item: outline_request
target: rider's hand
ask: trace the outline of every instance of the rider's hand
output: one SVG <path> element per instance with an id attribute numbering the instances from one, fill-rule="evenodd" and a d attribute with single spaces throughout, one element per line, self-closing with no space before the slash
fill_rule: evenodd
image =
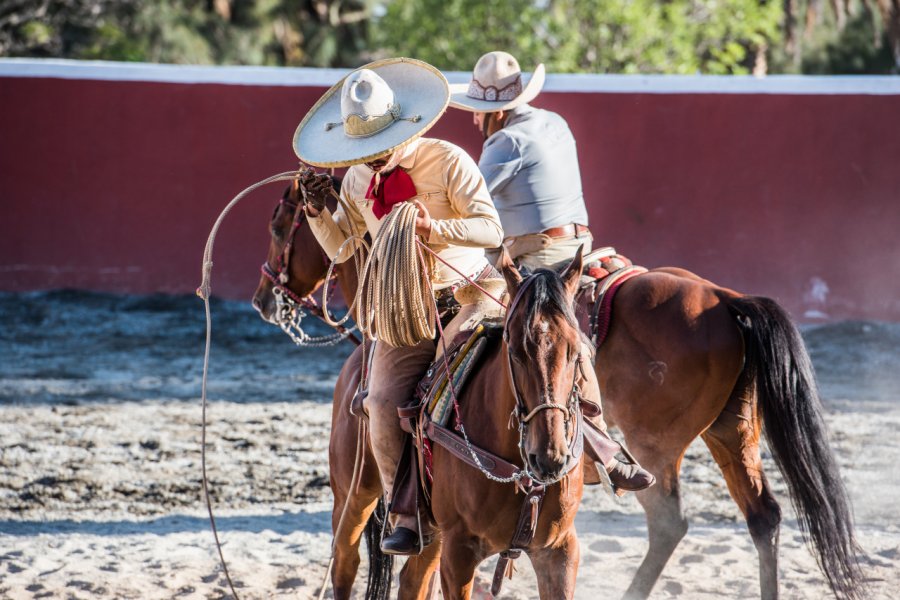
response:
<path id="1" fill-rule="evenodd" d="M 311 170 L 301 176 L 301 185 L 305 191 L 306 205 L 307 213 L 311 216 L 318 216 L 326 206 L 326 199 L 332 192 L 332 180 L 330 175 L 326 173 L 318 174 Z"/>
<path id="2" fill-rule="evenodd" d="M 417 234 L 427 241 L 430 235 L 432 227 L 432 220 L 426 207 L 418 199 L 412 199 L 411 202 L 415 205 L 418 210 L 418 214 L 415 220 L 415 228 Z"/>

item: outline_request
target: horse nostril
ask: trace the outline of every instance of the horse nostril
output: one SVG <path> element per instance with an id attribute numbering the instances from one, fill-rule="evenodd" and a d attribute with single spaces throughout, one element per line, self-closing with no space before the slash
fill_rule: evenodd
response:
<path id="1" fill-rule="evenodd" d="M 254 309 L 258 311 L 262 311 L 262 304 L 258 297 L 253 297 L 251 303 Z"/>

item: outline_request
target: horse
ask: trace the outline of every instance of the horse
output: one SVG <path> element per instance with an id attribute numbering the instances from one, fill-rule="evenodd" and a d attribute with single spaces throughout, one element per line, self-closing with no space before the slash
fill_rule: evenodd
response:
<path id="1" fill-rule="evenodd" d="M 540 507 L 536 526 L 525 550 L 538 574 L 541 599 L 573 597 L 579 552 L 573 521 L 583 492 L 579 431 L 581 415 L 574 381 L 582 338 L 572 309 L 582 268 L 580 254 L 562 277 L 551 271 L 538 272 L 524 281 L 510 260 L 500 266 L 513 302 L 506 321 L 504 339 L 489 348 L 460 395 L 458 418 L 465 426 L 466 441 L 512 464 L 521 451 L 526 466 L 516 473 L 516 484 L 489 479 L 440 445 L 434 444 L 430 510 L 439 532 L 439 540 L 408 561 L 401 576 L 400 598 L 426 598 L 429 576 L 440 562 L 441 585 L 445 598 L 470 598 L 476 566 L 489 556 L 509 549 L 523 516 Z M 342 368 L 335 389 L 329 460 L 333 493 L 334 567 L 332 578 L 335 598 L 348 598 L 359 563 L 359 541 L 383 493 L 370 447 L 360 448 L 358 419 L 350 414 L 350 405 L 358 384 L 364 352 L 363 346 L 357 348 Z M 282 256 L 289 236 L 297 236 L 297 207 L 283 201 L 276 208 L 271 225 L 272 239 L 268 262 Z M 369 588 L 385 595 L 390 571 L 379 563 L 371 564 Z M 273 318 L 274 305 L 263 303 L 259 289 L 254 301 L 264 318 Z M 524 507 L 518 488 L 541 491 L 539 495 Z M 522 424 L 518 431 L 507 428 L 514 412 Z M 366 454 L 360 465 L 348 450 L 354 447 Z M 260 286 L 272 286 L 272 278 L 263 275 Z M 295 259 L 302 245 L 295 242 L 292 251 Z M 378 542 L 369 538 L 370 557 Z"/>
<path id="2" fill-rule="evenodd" d="M 860 598 L 864 589 L 849 500 L 828 442 L 812 366 L 803 341 L 788 314 L 774 301 L 725 289 L 682 268 L 655 268 L 622 284 L 613 299 L 611 326 L 594 360 L 607 423 L 618 427 L 634 455 L 657 477 L 658 484 L 636 495 L 646 514 L 650 546 L 624 597 L 630 600 L 647 598 L 689 525 L 681 504 L 679 475 L 681 463 L 689 445 L 701 436 L 725 478 L 731 496 L 743 514 L 758 555 L 761 599 L 778 598 L 777 553 L 781 511 L 765 475 L 759 448 L 761 433 L 765 433 L 776 464 L 785 478 L 803 532 L 811 542 L 820 567 L 836 597 L 849 600 Z M 576 313 L 583 331 L 590 334 L 591 294 L 585 291 L 576 298 Z M 284 246 L 273 236 L 270 256 Z M 303 230 L 297 235 L 314 242 L 311 232 Z M 348 298 L 356 291 L 350 281 Z"/>
<path id="3" fill-rule="evenodd" d="M 612 301 L 612 322 L 605 341 L 596 351 L 595 366 L 608 425 L 618 427 L 637 460 L 657 477 L 657 485 L 636 494 L 646 514 L 650 546 L 624 597 L 629 600 L 648 598 L 666 563 L 689 528 L 680 498 L 679 468 L 690 443 L 700 435 L 722 472 L 731 496 L 743 514 L 758 555 L 761 599 L 778 598 L 778 542 L 781 511 L 765 475 L 758 444 L 764 430 L 773 456 L 785 480 L 803 532 L 812 543 L 820 567 L 837 598 L 861 599 L 864 588 L 849 499 L 828 441 L 812 365 L 799 332 L 787 312 L 771 299 L 738 294 L 680 268 L 656 268 L 622 283 Z M 582 328 L 589 332 L 590 291 L 577 299 Z"/>

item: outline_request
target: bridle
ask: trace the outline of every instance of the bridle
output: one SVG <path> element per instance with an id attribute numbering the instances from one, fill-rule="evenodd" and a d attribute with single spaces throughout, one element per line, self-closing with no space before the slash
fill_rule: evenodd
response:
<path id="1" fill-rule="evenodd" d="M 573 380 L 567 404 L 563 405 L 550 401 L 545 401 L 529 410 L 517 385 L 512 362 L 512 354 L 509 348 L 509 322 L 526 290 L 534 283 L 536 276 L 532 275 L 525 279 L 520 285 L 507 311 L 503 335 L 503 339 L 507 346 L 507 366 L 515 401 L 515 406 L 510 416 L 510 425 L 514 418 L 518 423 L 520 456 L 523 462 L 525 474 L 535 482 L 546 486 L 560 481 L 576 466 L 583 449 L 582 417 L 580 407 L 582 395 L 577 382 L 578 369 L 583 369 L 583 358 L 580 349 L 576 359 L 577 363 L 573 372 Z M 543 410 L 561 410 L 564 414 L 564 421 L 570 459 L 564 470 L 553 478 L 544 480 L 535 474 L 527 456 L 525 445 L 529 423 Z"/>
<path id="2" fill-rule="evenodd" d="M 361 343 L 353 333 L 357 326 L 348 328 L 344 326 L 350 315 L 349 311 L 340 321 L 335 322 L 326 318 L 325 309 L 319 305 L 311 294 L 301 297 L 288 287 L 290 276 L 290 265 L 296 233 L 307 220 L 305 208 L 306 203 L 303 199 L 295 203 L 287 198 L 281 198 L 279 204 L 293 210 L 292 224 L 284 247 L 278 258 L 278 262 L 275 268 L 269 265 L 268 260 L 262 264 L 260 269 L 263 276 L 270 281 L 276 304 L 274 321 L 297 345 L 313 347 L 334 345 L 347 338 L 357 346 Z M 305 333 L 301 325 L 302 319 L 308 314 L 312 314 L 333 328 L 336 332 L 323 336 L 311 336 Z M 324 286 L 334 286 L 338 277 L 336 272 L 329 276 Z M 323 251 L 324 260 L 330 261 Z"/>

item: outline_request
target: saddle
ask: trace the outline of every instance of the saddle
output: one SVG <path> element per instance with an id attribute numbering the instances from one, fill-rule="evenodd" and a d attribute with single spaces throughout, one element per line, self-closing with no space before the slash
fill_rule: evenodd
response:
<path id="1" fill-rule="evenodd" d="M 598 349 L 606 339 L 612 319 L 612 303 L 616 293 L 625 282 L 633 277 L 647 272 L 646 268 L 634 265 L 630 259 L 617 253 L 613 247 L 605 247 L 588 254 L 584 259 L 584 265 L 582 273 L 581 293 L 591 293 L 589 324 L 590 339 L 594 348 Z"/>

